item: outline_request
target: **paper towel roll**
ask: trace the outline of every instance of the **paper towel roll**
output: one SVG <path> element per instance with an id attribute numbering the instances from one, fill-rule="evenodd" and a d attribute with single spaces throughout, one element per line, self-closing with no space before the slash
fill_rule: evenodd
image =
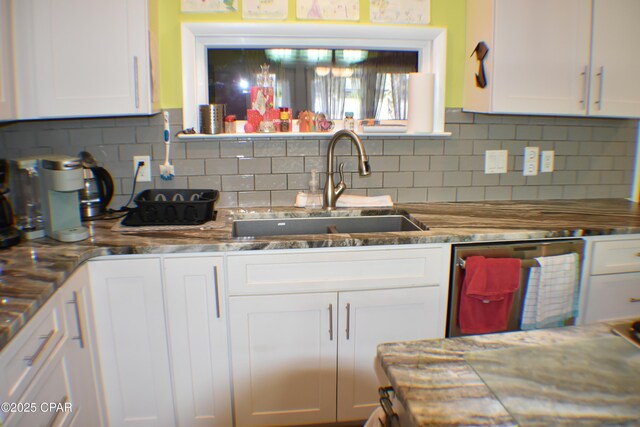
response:
<path id="1" fill-rule="evenodd" d="M 408 133 L 433 133 L 433 128 L 434 87 L 434 74 L 430 73 L 410 73 L 408 85 Z"/>

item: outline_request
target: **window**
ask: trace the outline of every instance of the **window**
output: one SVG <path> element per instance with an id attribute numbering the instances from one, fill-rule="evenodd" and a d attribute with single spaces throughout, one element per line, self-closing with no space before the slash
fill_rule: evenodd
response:
<path id="1" fill-rule="evenodd" d="M 251 109 L 251 86 L 255 86 L 259 80 L 267 80 L 266 85 L 274 88 L 274 107 L 291 107 L 295 118 L 302 109 L 322 112 L 332 119 L 342 119 L 346 112 L 353 112 L 356 119 L 371 118 L 386 120 L 406 120 L 408 73 L 417 72 L 418 54 L 414 51 L 388 51 L 353 49 L 305 49 L 275 48 L 271 49 L 208 49 L 209 103 L 226 104 L 226 114 L 234 114 L 240 121 L 247 118 L 246 110 Z M 261 69 L 266 63 L 270 73 L 266 79 L 262 77 Z"/>
<path id="2" fill-rule="evenodd" d="M 198 105 L 209 103 L 209 88 L 208 55 L 209 49 L 260 49 L 264 50 L 281 48 L 315 51 L 319 56 L 323 50 L 337 51 L 401 51 L 417 53 L 417 71 L 435 73 L 434 132 L 444 132 L 444 90 L 446 51 L 446 32 L 443 28 L 400 26 L 349 25 L 278 23 L 280 24 L 212 23 L 182 23 L 183 127 L 198 127 Z M 385 76 L 385 85 L 390 91 L 380 109 L 390 111 L 394 105 L 392 88 L 394 84 L 401 86 L 402 82 L 393 81 L 392 76 Z M 345 82 L 345 92 L 349 92 L 352 96 L 349 101 L 345 97 L 345 104 L 354 105 L 358 95 L 363 89 L 357 85 L 357 81 Z M 314 101 L 313 108 L 320 111 L 324 108 L 317 108 Z"/>

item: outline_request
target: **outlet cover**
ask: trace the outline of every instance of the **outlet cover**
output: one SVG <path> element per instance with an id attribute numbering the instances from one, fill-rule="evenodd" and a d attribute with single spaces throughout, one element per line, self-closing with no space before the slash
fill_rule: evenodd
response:
<path id="1" fill-rule="evenodd" d="M 508 156 L 508 150 L 487 150 L 485 153 L 485 174 L 498 174 L 507 172 Z"/>
<path id="2" fill-rule="evenodd" d="M 137 168 L 140 161 L 144 162 L 144 165 L 140 167 L 137 177 L 136 182 L 151 182 L 151 156 L 133 156 L 133 171 L 134 177 Z"/>
<path id="3" fill-rule="evenodd" d="M 553 172 L 554 170 L 554 150 L 546 150 L 541 152 L 541 161 L 540 172 Z"/>
<path id="4" fill-rule="evenodd" d="M 534 176 L 538 174 L 539 158 L 539 147 L 525 147 L 524 152 L 524 159 L 523 176 Z"/>

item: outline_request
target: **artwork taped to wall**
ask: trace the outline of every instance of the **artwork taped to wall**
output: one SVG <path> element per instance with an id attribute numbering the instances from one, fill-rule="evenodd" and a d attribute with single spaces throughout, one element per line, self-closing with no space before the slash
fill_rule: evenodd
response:
<path id="1" fill-rule="evenodd" d="M 344 0 L 337 2 L 334 0 L 297 0 L 296 13 L 298 19 L 311 20 L 341 20 L 356 21 L 360 19 L 359 6 L 359 0 Z"/>
<path id="2" fill-rule="evenodd" d="M 375 23 L 395 23 L 418 24 L 428 24 L 430 21 L 430 0 L 370 0 L 370 20 Z"/>
<path id="3" fill-rule="evenodd" d="M 243 0 L 242 5 L 242 15 L 243 19 L 278 19 L 282 20 L 288 18 L 288 0 Z"/>
<path id="4" fill-rule="evenodd" d="M 238 10 L 238 0 L 181 0 L 182 8 L 182 12 L 197 12 L 201 13 L 214 12 L 234 12 Z"/>

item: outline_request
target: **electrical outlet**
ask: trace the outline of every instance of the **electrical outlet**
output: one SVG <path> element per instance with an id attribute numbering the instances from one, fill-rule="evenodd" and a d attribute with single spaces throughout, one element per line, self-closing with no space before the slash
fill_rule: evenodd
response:
<path id="1" fill-rule="evenodd" d="M 541 152 L 541 164 L 540 171 L 543 172 L 553 172 L 554 170 L 554 150 L 546 150 Z"/>
<path id="2" fill-rule="evenodd" d="M 538 174 L 539 158 L 539 147 L 525 147 L 524 152 L 524 161 L 523 176 L 533 176 Z"/>
<path id="3" fill-rule="evenodd" d="M 151 156 L 133 156 L 133 168 L 134 176 L 137 169 L 139 162 L 144 162 L 144 165 L 140 167 L 137 177 L 137 182 L 151 182 Z"/>

